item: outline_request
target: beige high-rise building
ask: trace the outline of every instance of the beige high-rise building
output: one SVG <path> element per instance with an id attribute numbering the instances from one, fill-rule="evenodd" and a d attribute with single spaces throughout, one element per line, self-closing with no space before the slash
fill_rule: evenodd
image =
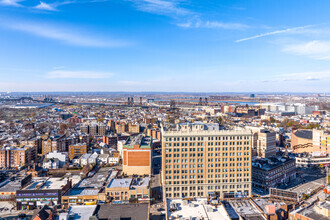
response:
<path id="1" fill-rule="evenodd" d="M 270 131 L 261 127 L 246 126 L 245 129 L 247 129 L 251 130 L 253 134 L 252 141 L 252 156 L 257 156 L 266 158 L 268 157 L 275 156 L 276 154 L 276 132 L 272 131 Z"/>
<path id="2" fill-rule="evenodd" d="M 251 148 L 252 132 L 249 130 L 220 130 L 209 124 L 195 123 L 188 123 L 184 124 L 178 124 L 175 129 L 162 129 L 162 148 L 163 152 L 162 169 L 162 180 L 164 196 L 167 198 L 178 198 L 207 197 L 209 193 L 218 192 L 221 198 L 239 196 L 251 196 L 251 174 L 252 170 L 251 161 Z"/>
<path id="3" fill-rule="evenodd" d="M 257 149 L 257 155 L 261 157 L 268 157 L 275 156 L 276 154 L 276 133 L 272 131 L 264 130 L 260 130 L 262 131 L 258 132 Z"/>
<path id="4" fill-rule="evenodd" d="M 317 152 L 325 154 L 329 154 L 330 152 L 330 133 L 326 132 L 323 130 L 321 130 L 313 129 L 312 137 L 313 139 L 313 152 Z"/>

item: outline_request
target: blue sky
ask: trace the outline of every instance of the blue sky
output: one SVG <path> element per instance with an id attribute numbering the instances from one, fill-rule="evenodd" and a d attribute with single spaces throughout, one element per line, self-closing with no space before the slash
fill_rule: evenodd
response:
<path id="1" fill-rule="evenodd" d="M 330 84 L 330 1 L 290 0 L 261 0 L 245 1 L 233 0 L 229 1 L 193 0 L 48 0 L 41 1 L 29 0 L 0 0 L 0 91 L 157 91 L 188 92 L 329 92 Z"/>

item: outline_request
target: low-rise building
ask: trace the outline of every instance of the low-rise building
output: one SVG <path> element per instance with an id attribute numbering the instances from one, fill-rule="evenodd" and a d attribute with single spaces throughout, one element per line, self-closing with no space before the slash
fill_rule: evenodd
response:
<path id="1" fill-rule="evenodd" d="M 95 153 L 92 154 L 88 159 L 88 164 L 97 164 L 98 159 L 97 161 L 99 155 L 95 152 Z"/>
<path id="2" fill-rule="evenodd" d="M 102 164 L 106 165 L 104 164 L 108 164 L 109 156 L 109 154 L 100 154 L 97 159 L 97 163 L 102 165 Z"/>
<path id="3" fill-rule="evenodd" d="M 62 207 L 64 208 L 68 208 L 70 204 L 71 205 L 96 205 L 98 200 L 98 194 L 100 190 L 101 189 L 89 188 L 85 187 L 81 187 L 77 188 L 76 187 L 68 190 L 62 197 Z"/>
<path id="4" fill-rule="evenodd" d="M 113 165 L 118 165 L 120 160 L 119 153 L 117 152 L 112 152 L 109 157 L 108 160 L 108 164 Z"/>
<path id="5" fill-rule="evenodd" d="M 29 184 L 32 178 L 32 175 L 29 175 L 23 178 L 19 178 L 13 179 L 14 178 L 9 178 L 0 183 L 0 199 L 1 201 L 12 200 L 16 198 L 16 192 L 24 187 L 28 184 Z"/>
<path id="6" fill-rule="evenodd" d="M 134 178 L 116 179 L 112 179 L 109 184 L 105 190 L 106 195 L 111 202 L 119 202 L 128 201 L 131 199 L 133 199 L 141 201 L 150 200 L 150 179 L 149 177 L 146 177 L 142 178 Z"/>
<path id="7" fill-rule="evenodd" d="M 325 202 L 320 202 L 314 203 L 309 205 L 290 212 L 289 216 L 289 220 L 329 220 L 330 218 L 330 202 L 328 201 L 323 201 Z"/>
<path id="8" fill-rule="evenodd" d="M 296 159 L 296 166 L 299 167 L 319 167 L 324 166 L 322 167 L 329 166 L 330 164 L 330 155 L 310 156 L 312 155 L 300 155 L 302 156 L 298 156 L 294 159 Z"/>
<path id="9" fill-rule="evenodd" d="M 60 162 L 57 158 L 53 158 L 49 159 L 45 158 L 43 162 L 43 168 L 46 169 L 59 169 L 60 167 Z"/>
<path id="10" fill-rule="evenodd" d="M 97 207 L 96 205 L 87 205 L 89 206 L 83 205 L 71 205 L 68 210 L 68 213 L 64 213 L 67 214 L 64 219 L 61 218 L 61 216 L 62 212 L 60 215 L 60 220 L 69 219 L 72 220 L 89 220 L 90 217 L 93 216 L 94 213 Z"/>
<path id="11" fill-rule="evenodd" d="M 100 205 L 99 209 L 97 210 L 95 214 L 98 218 L 100 220 L 114 220 L 121 219 L 142 220 L 149 220 L 150 218 L 150 207 L 149 203 L 134 203 L 132 204 L 108 204 Z"/>
<path id="12" fill-rule="evenodd" d="M 263 191 L 267 191 L 271 188 L 276 187 L 281 184 L 288 183 L 296 178 L 296 168 L 295 159 L 287 157 L 272 157 L 268 158 L 257 158 L 253 159 L 252 164 L 252 187 L 263 190 Z"/>
<path id="13" fill-rule="evenodd" d="M 45 158 L 49 160 L 50 159 L 57 159 L 59 163 L 60 168 L 61 167 L 68 162 L 69 156 L 68 158 L 68 153 L 66 152 L 61 152 L 53 151 L 55 152 L 51 152 L 45 155 L 47 156 Z"/>
<path id="14" fill-rule="evenodd" d="M 55 205 L 60 204 L 62 195 L 69 189 L 71 188 L 71 181 L 66 178 L 57 178 L 39 177 L 37 178 L 33 178 L 31 184 L 21 190 L 17 190 L 16 196 L 17 206 L 17 210 L 33 210 L 49 204 L 51 203 Z"/>
<path id="15" fill-rule="evenodd" d="M 88 164 L 88 158 L 92 155 L 88 153 L 85 153 L 85 155 L 84 153 L 80 159 L 80 163 L 83 167 L 84 166 Z"/>
<path id="16" fill-rule="evenodd" d="M 206 198 L 199 198 L 194 201 L 190 201 L 181 199 L 166 199 L 166 206 L 167 208 L 166 213 L 167 219 L 200 219 L 217 220 L 222 219 L 227 220 L 236 219 L 240 218 L 239 217 L 234 210 L 227 211 L 223 206 L 219 206 L 216 210 L 213 206 L 209 205 Z"/>

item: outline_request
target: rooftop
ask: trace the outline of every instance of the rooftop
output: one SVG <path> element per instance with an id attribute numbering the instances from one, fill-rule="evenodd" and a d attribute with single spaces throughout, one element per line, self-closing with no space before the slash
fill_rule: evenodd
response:
<path id="1" fill-rule="evenodd" d="M 197 201 L 190 201 L 179 199 L 172 199 L 174 200 L 167 199 L 167 204 L 168 210 L 167 210 L 169 218 L 170 219 L 174 219 L 178 218 L 183 219 L 189 218 L 187 219 L 206 219 L 210 220 L 227 219 L 227 214 L 224 210 L 220 208 L 216 209 L 216 208 L 212 206 L 207 204 L 207 200 L 205 199 L 197 199 Z"/>
<path id="2" fill-rule="evenodd" d="M 242 135 L 247 136 L 251 136 L 252 134 L 251 130 L 250 129 L 234 128 L 236 129 L 226 130 L 192 130 L 194 131 L 186 130 L 179 130 L 179 131 L 175 129 L 173 130 L 167 130 L 162 131 L 163 137 L 178 136 L 223 136 L 233 136 L 235 135 L 240 136 Z"/>
<path id="3" fill-rule="evenodd" d="M 133 148 L 135 144 L 136 145 L 139 145 L 140 148 L 150 148 L 151 142 L 152 144 L 152 139 L 149 137 L 145 137 L 141 134 L 136 136 L 130 137 L 125 141 L 124 147 L 129 148 Z"/>
<path id="4" fill-rule="evenodd" d="M 99 219 L 105 219 L 109 220 L 124 219 L 141 220 L 145 220 L 148 219 L 149 213 L 149 204 L 145 203 L 141 203 L 139 204 L 110 204 L 100 205 L 99 210 L 96 211 Z"/>
<path id="5" fill-rule="evenodd" d="M 6 180 L 1 183 L 0 184 L 0 192 L 16 192 L 16 190 L 18 190 L 22 188 L 21 183 L 21 179 L 17 180 L 13 180 L 13 181 L 9 179 Z"/>
<path id="6" fill-rule="evenodd" d="M 238 214 L 244 219 L 248 219 L 259 220 L 257 219 L 263 220 L 265 219 L 261 212 L 249 201 L 247 200 L 231 200 L 229 203 L 233 208 L 236 212 Z"/>
<path id="7" fill-rule="evenodd" d="M 309 139 L 313 139 L 313 131 L 311 130 L 298 130 L 294 132 L 295 136 L 299 137 L 300 138 Z"/>
<path id="8" fill-rule="evenodd" d="M 100 168 L 92 177 L 88 177 L 82 180 L 78 183 L 76 187 L 80 187 L 101 188 L 103 185 L 105 181 L 107 181 L 108 178 L 114 171 L 111 170 L 111 168 L 103 167 L 104 168 Z"/>
<path id="9" fill-rule="evenodd" d="M 91 155 L 92 154 L 86 153 L 80 158 L 83 159 L 88 159 Z"/>
<path id="10" fill-rule="evenodd" d="M 72 188 L 66 192 L 64 196 L 85 196 L 94 195 L 98 195 L 99 191 L 100 191 L 99 189 L 83 188 Z"/>
<path id="11" fill-rule="evenodd" d="M 328 216 L 321 214 L 320 213 L 319 209 L 321 208 L 324 214 L 324 209 L 328 211 L 329 213 L 330 207 L 330 202 L 328 201 L 324 202 L 321 202 L 296 210 L 290 213 L 294 215 L 296 213 L 297 213 L 311 219 L 324 220 L 329 220 L 329 216 Z"/>
<path id="12" fill-rule="evenodd" d="M 67 183 L 68 179 L 66 178 L 52 178 L 42 177 L 32 178 L 32 183 L 25 189 L 27 190 L 46 189 L 62 189 Z"/>
<path id="13" fill-rule="evenodd" d="M 129 188 L 133 179 L 134 178 L 126 178 L 124 179 L 112 179 L 109 184 L 108 187 L 109 188 L 114 188 L 118 187 L 125 188 Z"/>
<path id="14" fill-rule="evenodd" d="M 254 168 L 258 168 L 264 170 L 270 170 L 281 166 L 286 163 L 291 162 L 295 162 L 295 159 L 287 157 L 271 157 L 267 158 L 257 158 L 252 160 L 252 167 Z"/>
<path id="15" fill-rule="evenodd" d="M 146 177 L 142 178 L 134 178 L 132 182 L 131 187 L 145 187 L 149 186 L 150 179 L 149 177 Z"/>
<path id="16" fill-rule="evenodd" d="M 89 220 L 89 217 L 92 216 L 97 206 L 95 205 L 87 205 L 89 206 L 83 205 L 76 205 L 74 206 L 70 206 L 68 210 L 68 213 L 70 217 L 69 219 L 80 220 Z"/>

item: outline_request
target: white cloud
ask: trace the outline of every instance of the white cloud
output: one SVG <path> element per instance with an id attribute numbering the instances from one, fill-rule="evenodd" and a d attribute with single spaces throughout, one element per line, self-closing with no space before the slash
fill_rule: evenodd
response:
<path id="1" fill-rule="evenodd" d="M 46 74 L 46 78 L 55 79 L 96 79 L 100 79 L 109 78 L 113 76 L 113 73 L 104 72 L 88 71 L 79 71 L 61 70 L 55 70 L 51 71 Z"/>
<path id="2" fill-rule="evenodd" d="M 35 6 L 34 8 L 39 10 L 54 11 L 58 11 L 57 7 L 62 6 L 60 5 L 65 5 L 70 4 L 79 3 L 75 1 L 66 1 L 50 3 L 47 3 L 40 1 L 39 5 Z M 80 2 L 83 3 L 96 2 L 94 1 L 90 1 L 86 2 Z"/>
<path id="3" fill-rule="evenodd" d="M 176 26 L 184 28 L 200 28 L 221 29 L 230 29 L 237 30 L 246 29 L 248 26 L 244 24 L 230 22 L 210 21 L 204 21 L 201 14 L 187 8 L 182 5 L 183 0 L 127 0 L 133 2 L 138 10 L 146 12 L 160 15 L 164 15 L 172 18 L 176 20 Z"/>
<path id="4" fill-rule="evenodd" d="M 194 21 L 185 22 L 187 23 L 182 23 L 178 24 L 179 27 L 188 28 L 200 28 L 219 29 L 227 29 L 236 30 L 240 30 L 248 28 L 248 26 L 244 24 L 236 23 L 227 23 L 216 21 L 202 21 L 199 19 L 198 19 Z"/>
<path id="5" fill-rule="evenodd" d="M 22 5 L 18 3 L 23 1 L 25 0 L 0 0 L 0 5 L 10 6 L 21 7 Z"/>
<path id="6" fill-rule="evenodd" d="M 59 1 L 51 3 L 47 3 L 42 1 L 37 5 L 33 7 L 25 7 L 26 8 L 32 8 L 40 10 L 51 11 L 58 11 L 57 7 L 62 5 L 78 3 L 98 3 L 110 1 L 108 0 L 71 0 L 73 1 L 67 0 L 69 1 Z M 20 7 L 24 7 L 23 5 L 22 5 L 18 3 L 22 2 L 26 0 L 0 0 L 0 5 L 9 6 Z"/>
<path id="7" fill-rule="evenodd" d="M 179 2 L 174 0 L 171 1 L 167 0 L 129 0 L 136 4 L 138 10 L 144 11 L 146 12 L 158 14 L 171 16 L 175 16 L 186 15 L 191 13 L 189 10 L 182 7 L 180 7 Z"/>
<path id="8" fill-rule="evenodd" d="M 305 43 L 302 43 L 298 44 L 288 45 L 284 47 L 283 51 L 297 55 L 302 55 L 307 56 L 313 59 L 322 60 L 330 60 L 330 41 L 319 41 L 316 40 Z"/>
<path id="9" fill-rule="evenodd" d="M 34 7 L 35 9 L 44 10 L 53 11 L 57 11 L 56 7 L 54 5 L 45 3 L 40 1 L 40 4 Z"/>
<path id="10" fill-rule="evenodd" d="M 286 28 L 288 29 L 274 31 L 260 34 L 250 37 L 240 39 L 235 41 L 237 43 L 241 42 L 255 39 L 268 36 L 280 34 L 291 32 L 299 30 L 309 28 L 314 26 L 312 25 L 308 25 L 304 26 L 290 28 Z"/>
<path id="11" fill-rule="evenodd" d="M 226 23 L 214 21 L 208 21 L 205 23 L 205 27 L 208 28 L 214 28 L 231 29 L 244 29 L 248 27 L 248 26 L 243 24 L 237 23 Z"/>
<path id="12" fill-rule="evenodd" d="M 319 71 L 301 72 L 296 73 L 280 74 L 275 76 L 269 81 L 308 81 L 325 80 L 329 80 L 330 78 L 330 70 L 327 70 L 323 71 Z"/>
<path id="13" fill-rule="evenodd" d="M 41 23 L 20 21 L 8 21 L 6 22 L 0 22 L 0 25 L 13 30 L 20 31 L 41 37 L 56 40 L 67 44 L 79 46 L 92 47 L 105 47 L 103 48 L 112 47 L 118 47 L 125 46 L 129 43 L 123 41 L 117 40 L 113 40 L 106 38 L 102 38 L 96 37 L 92 34 L 80 31 L 75 31 L 71 28 L 66 28 L 62 26 L 45 23 Z"/>

